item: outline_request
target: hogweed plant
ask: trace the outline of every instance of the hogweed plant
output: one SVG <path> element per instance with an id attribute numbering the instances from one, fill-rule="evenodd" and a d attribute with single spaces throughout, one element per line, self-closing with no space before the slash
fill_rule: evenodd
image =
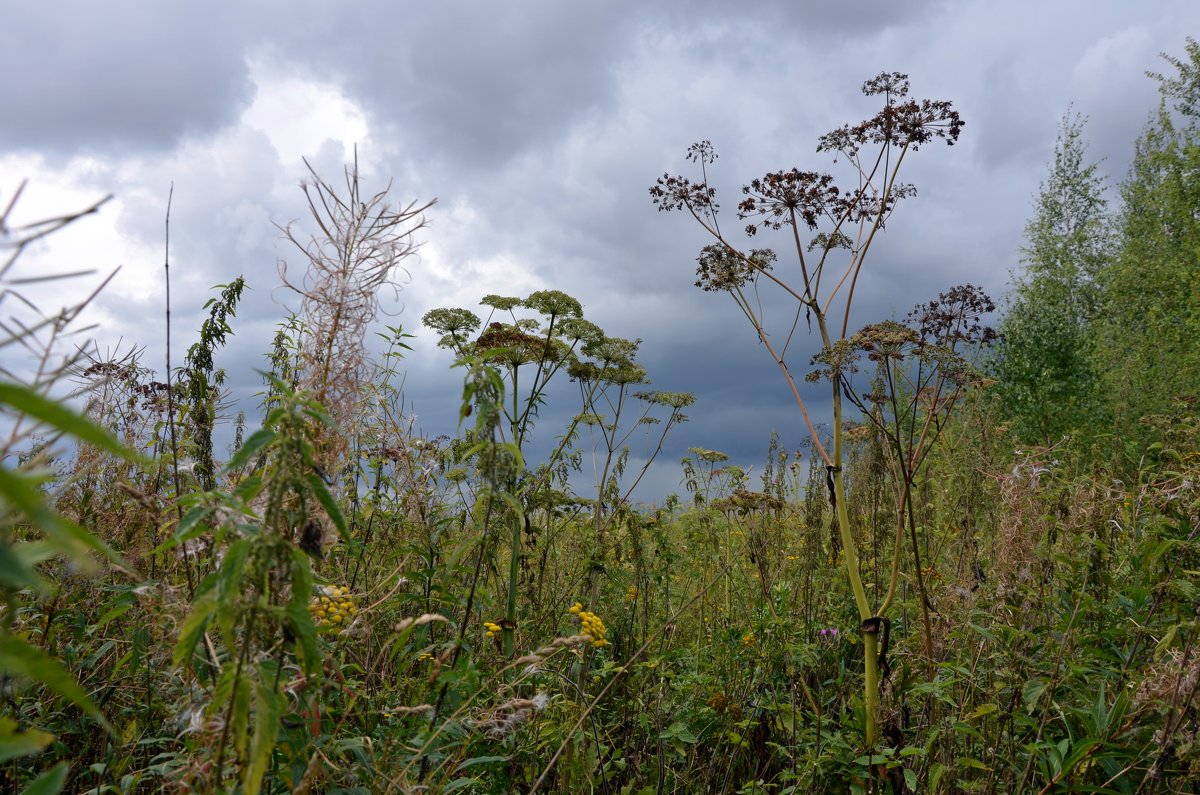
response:
<path id="1" fill-rule="evenodd" d="M 850 339 L 856 354 L 862 353 L 876 365 L 876 374 L 867 391 L 856 388 L 853 377 L 856 368 L 853 357 L 838 370 L 844 395 L 859 408 L 884 440 L 896 490 L 896 524 L 893 559 L 887 590 L 878 610 L 881 616 L 888 611 L 897 593 L 902 535 L 907 527 L 921 607 L 926 661 L 932 676 L 934 656 L 930 615 L 931 606 L 922 559 L 914 501 L 914 486 L 922 467 L 966 390 L 982 382 L 982 376 L 972 366 L 972 358 L 996 340 L 996 331 L 982 323 L 982 318 L 996 309 L 994 303 L 978 287 L 963 285 L 940 294 L 937 299 L 917 305 L 904 322 L 886 321 L 866 326 Z"/>
<path id="2" fill-rule="evenodd" d="M 953 146 L 964 124 L 950 102 L 909 99 L 909 80 L 905 74 L 884 72 L 864 83 L 863 94 L 881 99 L 882 107 L 872 118 L 836 129 L 820 137 L 816 150 L 844 163 L 850 173 L 849 184 L 839 184 L 831 174 L 795 169 L 770 172 L 745 184 L 736 212 L 749 239 L 761 231 L 783 231 L 796 259 L 790 274 L 777 270 L 778 255 L 769 248 L 749 248 L 735 241 L 721 223 L 715 188 L 710 185 L 708 172 L 718 156 L 708 140 L 691 145 L 686 158 L 700 168 L 698 180 L 666 173 L 649 191 L 659 211 L 685 211 L 716 241 L 704 247 L 698 257 L 697 284 L 702 290 L 726 292 L 755 331 L 758 341 L 778 367 L 807 426 L 814 449 L 826 468 L 830 504 L 836 517 L 845 568 L 863 631 L 865 734 L 867 747 L 875 746 L 879 738 L 880 638 L 886 619 L 869 601 L 860 574 L 857 545 L 851 529 L 842 474 L 844 451 L 844 385 L 841 373 L 853 352 L 849 331 L 858 282 L 873 244 L 900 202 L 915 195 L 915 187 L 898 179 L 908 155 L 937 140 Z M 829 384 L 833 418 L 832 439 L 827 442 L 818 432 L 794 374 L 791 332 L 781 338 L 772 335 L 758 293 L 769 284 L 796 304 L 787 321 L 794 328 L 802 314 L 809 325 L 815 322 L 820 339 L 822 364 Z"/>
<path id="3" fill-rule="evenodd" d="M 583 435 L 591 436 L 597 494 L 593 509 L 593 541 L 586 588 L 590 600 L 596 600 L 597 572 L 605 547 L 604 534 L 618 506 L 624 505 L 662 448 L 668 432 L 687 418 L 681 411 L 695 400 L 691 394 L 635 388 L 647 384 L 647 372 L 635 361 L 640 341 L 608 336 L 601 328 L 584 318 L 580 301 L 558 290 L 540 290 L 523 299 L 488 294 L 479 302 L 491 311 L 485 321 L 469 309 L 440 307 L 425 314 L 423 324 L 441 334 L 438 344 L 462 357 L 478 357 L 503 378 L 507 399 L 497 406 L 501 414 L 498 430 L 522 459 L 527 441 L 554 379 L 564 373 L 579 386 L 580 406 L 548 456 L 534 471 L 525 472 L 523 466 L 510 471 L 506 491 L 518 497 L 522 505 L 519 522 L 515 514 L 511 530 L 507 614 L 502 626 L 504 653 L 512 655 L 518 616 L 517 601 L 523 532 L 530 529 L 535 507 L 552 503 L 554 479 L 565 483 L 571 470 L 581 467 L 581 454 L 572 450 Z M 655 447 L 629 486 L 619 485 L 628 463 L 630 435 L 640 426 L 662 424 Z M 628 423 L 630 397 L 642 403 L 636 419 Z M 652 415 L 655 408 L 668 412 L 665 421 Z"/>

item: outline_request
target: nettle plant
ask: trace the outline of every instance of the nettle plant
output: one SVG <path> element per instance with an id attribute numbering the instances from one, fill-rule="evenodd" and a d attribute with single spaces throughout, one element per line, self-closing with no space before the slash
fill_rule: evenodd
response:
<path id="1" fill-rule="evenodd" d="M 698 180 L 665 173 L 649 191 L 659 211 L 687 211 L 714 239 L 698 255 L 697 284 L 703 290 L 727 292 L 754 329 L 759 342 L 778 367 L 809 430 L 814 451 L 826 469 L 830 503 L 836 519 L 845 568 L 861 621 L 864 650 L 865 739 L 873 747 L 879 738 L 880 640 L 886 640 L 886 616 L 869 601 L 860 572 L 857 547 L 851 528 L 842 469 L 845 455 L 845 383 L 841 375 L 856 355 L 849 328 L 859 278 L 873 244 L 900 202 L 915 195 L 915 186 L 899 181 L 900 170 L 911 152 L 938 141 L 953 146 L 965 124 L 949 102 L 908 98 L 910 82 L 904 73 L 885 72 L 863 83 L 863 94 L 881 99 L 883 105 L 872 118 L 838 128 L 820 137 L 816 151 L 830 154 L 851 173 L 849 183 L 839 183 L 831 174 L 795 169 L 772 172 L 746 183 L 736 210 L 747 237 L 753 238 L 761 231 L 783 231 L 794 252 L 794 267 L 788 274 L 776 269 L 778 254 L 770 248 L 749 248 L 733 241 L 721 224 L 715 188 L 710 185 L 708 171 L 718 158 L 709 140 L 691 145 L 686 158 L 700 168 Z M 819 435 L 788 358 L 792 332 L 778 338 L 770 334 L 759 293 L 763 286 L 775 287 L 797 306 L 788 312 L 788 327 L 794 329 L 802 312 L 819 333 L 821 350 L 816 359 L 830 387 L 833 420 L 831 440 Z"/>

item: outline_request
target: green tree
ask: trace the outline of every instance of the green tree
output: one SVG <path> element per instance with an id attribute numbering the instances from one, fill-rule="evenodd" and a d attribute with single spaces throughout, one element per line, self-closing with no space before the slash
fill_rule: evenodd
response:
<path id="1" fill-rule="evenodd" d="M 1017 437 L 1025 442 L 1051 444 L 1066 435 L 1092 426 L 1101 410 L 1098 392 L 1099 375 L 1093 352 L 1091 327 L 1099 304 L 1098 280 L 1110 258 L 1113 246 L 1104 180 L 1095 163 L 1087 163 L 1083 118 L 1066 114 L 1061 123 L 1050 173 L 1041 185 L 1033 216 L 1026 226 L 1026 243 L 1022 250 L 1023 272 L 1018 276 L 1001 328 L 1003 343 L 993 365 L 999 382 L 995 391 Z"/>
<path id="2" fill-rule="evenodd" d="M 1189 38 L 1186 61 L 1164 56 L 1177 71 L 1177 76 L 1150 75 L 1160 80 L 1161 103 L 1138 142 L 1129 174 L 1121 188 L 1123 204 L 1118 227 L 1119 241 L 1116 259 L 1100 278 L 1101 295 L 1097 326 L 1097 352 L 1116 431 L 1122 436 L 1140 438 L 1139 420 L 1149 415 L 1172 413 L 1178 400 L 1194 400 L 1200 391 L 1200 283 L 1200 45 Z"/>

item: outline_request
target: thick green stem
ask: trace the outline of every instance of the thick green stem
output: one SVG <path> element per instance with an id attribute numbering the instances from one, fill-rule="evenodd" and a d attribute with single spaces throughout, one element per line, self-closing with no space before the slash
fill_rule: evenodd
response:
<path id="1" fill-rule="evenodd" d="M 873 617 L 859 570 L 857 548 L 851 530 L 844 484 L 840 475 L 843 458 L 842 397 L 840 376 L 836 373 L 832 377 L 833 419 L 833 447 L 829 475 L 832 481 L 836 508 L 836 516 L 849 580 L 864 631 L 864 701 L 867 747 L 872 748 L 878 739 L 879 674 L 878 670 L 877 623 L 872 621 L 873 632 L 867 631 L 869 622 Z M 828 349 L 833 350 L 823 313 L 817 312 L 817 317 L 822 337 Z"/>
<path id="2" fill-rule="evenodd" d="M 504 655 L 513 656 L 515 644 L 514 638 L 516 625 L 517 591 L 519 572 L 519 564 L 522 526 L 519 518 L 514 517 L 512 521 L 511 552 L 506 620 L 502 629 Z"/>
<path id="3" fill-rule="evenodd" d="M 868 620 L 863 622 L 864 660 L 864 680 L 865 740 L 868 749 L 873 748 L 879 739 L 878 723 L 880 678 L 879 673 L 878 639 L 879 625 L 877 621 Z"/>

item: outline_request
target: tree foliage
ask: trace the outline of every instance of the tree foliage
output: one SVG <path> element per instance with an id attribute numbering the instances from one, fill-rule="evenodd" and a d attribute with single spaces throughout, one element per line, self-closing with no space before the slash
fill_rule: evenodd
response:
<path id="1" fill-rule="evenodd" d="M 1083 118 L 1068 114 L 1061 122 L 1051 172 L 1041 186 L 1033 216 L 1026 226 L 1026 243 L 1021 252 L 1026 271 L 1018 277 L 1001 328 L 1004 342 L 995 361 L 998 397 L 1016 436 L 1024 442 L 1051 444 L 1070 433 L 1090 426 L 1102 411 L 1097 397 L 1098 375 L 1093 353 L 1091 328 L 1100 300 L 1098 281 L 1110 257 L 1112 245 L 1104 180 L 1095 163 L 1087 161 Z"/>

